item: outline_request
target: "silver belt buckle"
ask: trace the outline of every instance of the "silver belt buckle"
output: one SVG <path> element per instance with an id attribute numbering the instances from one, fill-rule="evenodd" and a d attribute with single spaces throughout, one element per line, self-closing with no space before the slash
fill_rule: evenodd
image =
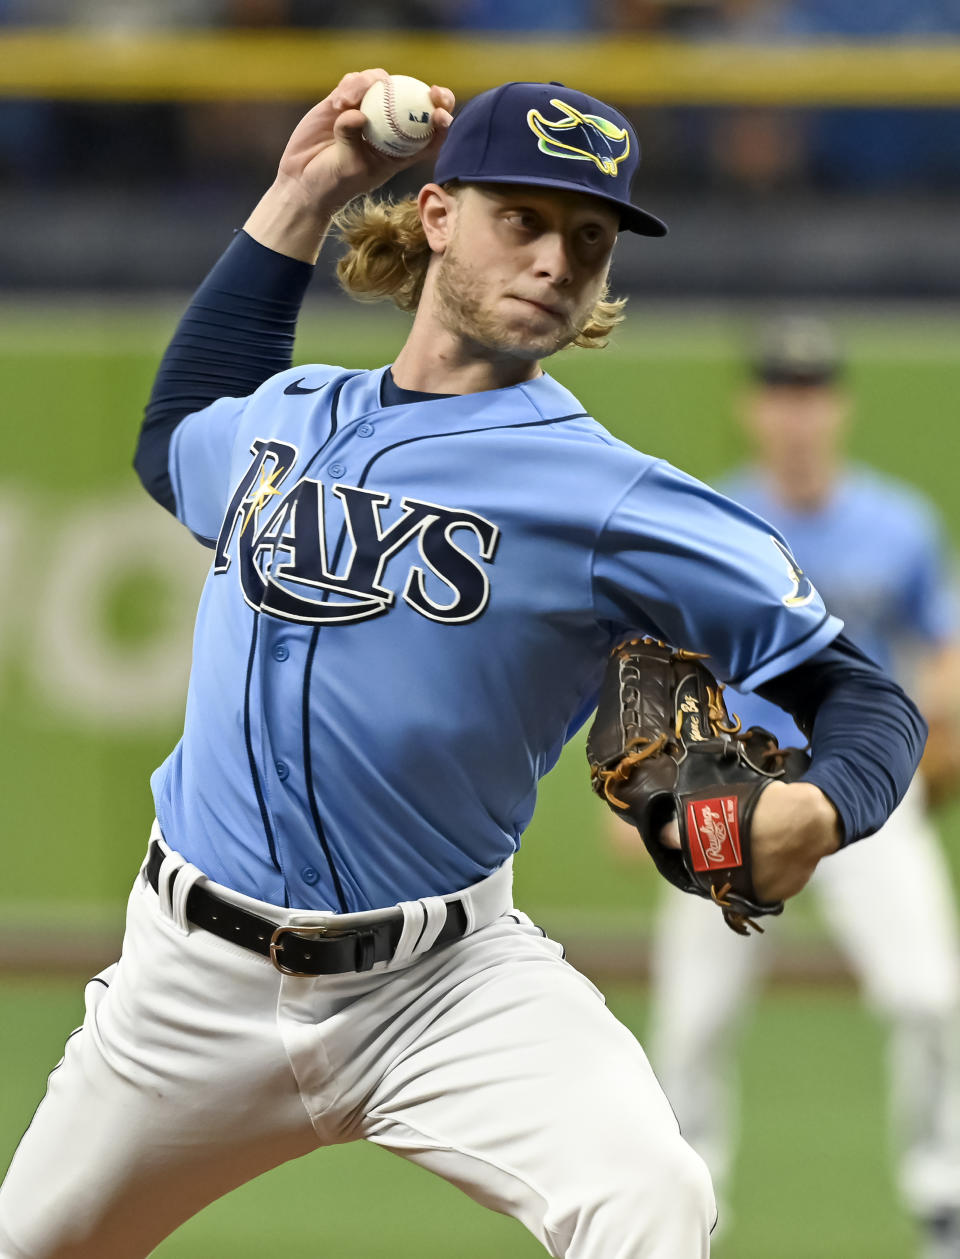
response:
<path id="1" fill-rule="evenodd" d="M 310 926 L 300 925 L 285 925 L 277 927 L 273 932 L 269 944 L 269 954 L 271 962 L 280 973 L 292 976 L 316 978 L 318 972 L 306 971 L 299 971 L 285 965 L 280 956 L 283 946 L 282 939 L 284 935 L 290 934 L 306 940 L 314 936 L 333 938 L 346 936 L 353 933 L 349 928 L 338 928 L 331 924 L 319 924 Z"/>

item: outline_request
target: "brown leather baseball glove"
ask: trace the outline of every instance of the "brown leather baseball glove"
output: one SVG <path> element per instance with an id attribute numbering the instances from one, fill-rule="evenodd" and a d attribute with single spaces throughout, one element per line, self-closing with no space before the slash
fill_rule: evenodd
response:
<path id="1" fill-rule="evenodd" d="M 751 820 L 758 798 L 771 781 L 798 779 L 810 762 L 800 749 L 780 749 L 774 736 L 758 726 L 742 732 L 740 720 L 728 714 L 722 695 L 723 688 L 701 661 L 706 657 L 650 639 L 635 639 L 614 648 L 602 686 L 597 713 L 588 737 L 587 750 L 593 788 L 620 817 L 635 825 L 660 873 L 681 890 L 710 899 L 720 906 L 726 923 L 739 934 L 763 930 L 755 921 L 759 916 L 782 913 L 783 902 L 763 903 L 756 894 L 751 869 Z M 675 818 L 681 839 L 679 851 L 660 842 L 661 828 Z"/>

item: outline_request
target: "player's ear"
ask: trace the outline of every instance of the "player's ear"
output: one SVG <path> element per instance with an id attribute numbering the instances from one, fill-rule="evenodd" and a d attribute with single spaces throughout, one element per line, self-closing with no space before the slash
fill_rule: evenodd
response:
<path id="1" fill-rule="evenodd" d="M 453 193 L 434 183 L 428 183 L 420 191 L 418 198 L 418 208 L 423 229 L 430 249 L 435 253 L 443 253 L 453 233 L 457 199 Z"/>

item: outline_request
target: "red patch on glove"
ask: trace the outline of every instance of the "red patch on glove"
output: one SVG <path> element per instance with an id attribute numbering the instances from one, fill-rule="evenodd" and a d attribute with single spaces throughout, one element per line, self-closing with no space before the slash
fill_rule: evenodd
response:
<path id="1" fill-rule="evenodd" d="M 700 872 L 742 865 L 738 821 L 738 801 L 736 796 L 724 796 L 717 798 L 695 801 L 687 803 L 687 824 L 691 856 L 694 869 Z"/>

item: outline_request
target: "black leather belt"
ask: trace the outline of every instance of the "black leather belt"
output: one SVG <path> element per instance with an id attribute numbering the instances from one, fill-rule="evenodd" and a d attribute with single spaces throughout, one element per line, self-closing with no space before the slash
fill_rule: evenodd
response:
<path id="1" fill-rule="evenodd" d="M 403 929 L 403 911 L 365 927 L 339 925 L 335 920 L 320 926 L 283 926 L 239 908 L 195 883 L 186 897 L 186 917 L 191 923 L 218 936 L 269 958 L 280 972 L 291 975 L 312 976 L 369 971 L 376 962 L 392 960 Z M 467 927 L 466 911 L 461 901 L 448 902 L 446 920 L 432 948 L 436 948 L 463 937 Z M 159 844 L 154 840 L 149 847 L 146 875 L 152 889 L 158 891 L 159 873 L 165 854 Z"/>

